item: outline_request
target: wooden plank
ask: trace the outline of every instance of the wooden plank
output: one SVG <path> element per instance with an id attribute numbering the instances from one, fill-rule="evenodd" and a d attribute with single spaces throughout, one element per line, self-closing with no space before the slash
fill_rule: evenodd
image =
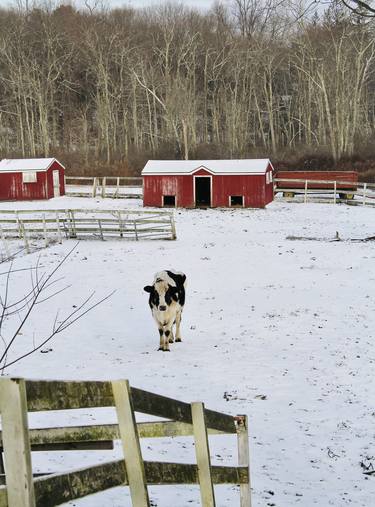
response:
<path id="1" fill-rule="evenodd" d="M 126 473 L 125 465 L 123 460 L 118 460 L 69 472 L 65 474 L 56 474 L 40 477 L 34 480 L 37 504 L 46 507 L 50 507 L 117 486 L 128 485 L 128 479 Z M 144 462 L 147 484 L 154 485 L 198 484 L 198 466 L 193 464 L 182 464 L 163 462 L 146 462 Z M 214 484 L 235 484 L 248 483 L 247 467 L 227 467 L 213 466 L 211 470 Z M 0 507 L 7 507 L 1 505 L 1 494 L 0 497 Z"/>
<path id="2" fill-rule="evenodd" d="M 54 451 L 64 451 L 87 450 L 111 450 L 115 447 L 112 440 L 93 441 L 88 440 L 83 442 L 81 441 L 73 442 L 65 441 L 67 442 L 51 443 L 35 444 L 31 444 L 31 451 L 34 452 L 43 451 L 41 452 Z"/>
<path id="3" fill-rule="evenodd" d="M 4 451 L 4 455 L 8 492 L 8 503 L 9 507 L 35 507 L 35 502 L 32 471 L 30 445 L 28 431 L 27 408 L 25 381 L 21 379 L 5 378 L 0 380 L 0 408 L 2 427 L 2 435 Z"/>
<path id="4" fill-rule="evenodd" d="M 81 443 L 88 442 L 98 443 L 101 442 L 112 441 L 120 438 L 117 424 L 111 424 L 107 425 L 95 425 L 83 426 L 61 427 L 34 429 L 29 429 L 30 442 L 32 446 L 38 445 L 74 443 L 81 442 Z M 0 433 L 0 446 L 1 444 L 1 431 Z"/>
<path id="5" fill-rule="evenodd" d="M 60 410 L 67 409 L 88 408 L 114 406 L 114 401 L 112 391 L 111 383 L 103 381 L 82 382 L 76 381 L 71 382 L 67 381 L 42 381 L 26 381 L 26 387 L 29 411 Z"/>
<path id="6" fill-rule="evenodd" d="M 72 211 L 76 213 L 114 213 L 118 210 L 114 209 L 103 209 L 99 210 L 90 208 L 80 209 L 72 208 L 74 209 L 61 208 L 56 209 L 20 209 L 16 210 L 12 209 L 1 209 L 0 214 L 23 214 L 46 213 L 56 213 L 56 211 L 63 213 L 67 212 Z M 147 216 L 153 216 L 157 217 L 162 216 L 169 216 L 174 212 L 168 211 L 150 210 L 146 210 L 122 209 L 122 212 L 128 215 Z"/>
<path id="7" fill-rule="evenodd" d="M 7 491 L 5 487 L 0 487 L 0 507 L 8 507 Z"/>
<path id="8" fill-rule="evenodd" d="M 133 402 L 135 411 L 166 418 L 191 424 L 192 420 L 191 408 L 190 404 L 145 391 L 132 387 L 131 389 Z M 205 409 L 205 414 L 208 427 L 214 429 L 227 433 L 236 433 L 236 429 L 233 417 L 228 415 L 217 412 L 211 410 Z"/>
<path id="9" fill-rule="evenodd" d="M 124 462 L 122 460 L 103 464 L 96 466 L 73 471 L 63 475 L 59 474 L 46 476 L 34 480 L 35 493 L 37 504 L 44 507 L 53 507 L 57 505 L 123 484 L 127 484 L 127 480 Z"/>
<path id="10" fill-rule="evenodd" d="M 162 462 L 150 462 L 144 461 L 147 481 L 148 485 L 165 485 L 188 484 L 199 484 L 198 466 L 195 464 L 186 464 Z M 247 483 L 248 480 L 247 467 L 241 467 L 211 466 L 212 479 L 214 484 L 236 484 Z"/>
<path id="11" fill-rule="evenodd" d="M 191 406 L 195 446 L 198 470 L 199 482 L 200 486 L 201 502 L 203 507 L 216 507 L 215 498 L 211 473 L 211 464 L 207 432 L 205 419 L 204 404 L 200 402 L 193 402 Z"/>
<path id="12" fill-rule="evenodd" d="M 147 487 L 145 471 L 142 456 L 137 428 L 131 396 L 131 392 L 128 380 L 118 380 L 112 382 L 113 395 L 115 400 L 117 414 L 127 474 L 132 502 L 133 507 L 148 507 L 150 504 Z"/>
<path id="13" fill-rule="evenodd" d="M 75 443 L 92 443 L 93 446 L 102 442 L 111 442 L 120 438 L 119 428 L 117 424 L 109 424 L 105 425 L 95 425 L 64 427 L 60 427 L 37 429 L 29 429 L 30 442 L 33 448 L 37 445 Z M 193 435 L 193 429 L 192 424 L 172 421 L 160 421 L 156 422 L 147 422 L 137 423 L 138 433 L 140 438 L 160 438 L 165 437 L 188 436 Z M 208 429 L 208 434 L 224 434 L 223 432 L 212 429 Z M 1 431 L 0 433 L 0 447 L 1 445 Z"/>
<path id="14" fill-rule="evenodd" d="M 236 417 L 237 434 L 238 448 L 238 461 L 239 465 L 247 468 L 248 472 L 248 483 L 242 484 L 240 486 L 240 507 L 251 507 L 251 488 L 250 463 L 249 446 L 248 423 L 248 419 L 246 415 L 241 415 Z"/>
<path id="15" fill-rule="evenodd" d="M 90 408 L 110 406 L 115 406 L 110 382 L 100 381 L 41 381 L 26 381 L 26 385 L 29 411 L 57 410 L 81 408 Z M 131 389 L 133 405 L 135 411 L 190 424 L 192 423 L 191 408 L 189 404 L 184 402 L 132 387 Z M 208 428 L 228 433 L 236 433 L 235 423 L 232 416 L 205 409 L 205 414 Z"/>

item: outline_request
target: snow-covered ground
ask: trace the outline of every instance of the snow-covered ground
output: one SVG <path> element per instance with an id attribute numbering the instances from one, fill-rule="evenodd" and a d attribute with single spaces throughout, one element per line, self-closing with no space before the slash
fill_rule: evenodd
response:
<path id="1" fill-rule="evenodd" d="M 132 385 L 189 402 L 200 400 L 209 408 L 232 414 L 249 414 L 253 506 L 371 506 L 375 495 L 375 477 L 363 475 L 360 461 L 375 462 L 375 385 L 374 381 L 375 359 L 374 333 L 375 242 L 352 242 L 347 240 L 374 235 L 375 221 L 374 209 L 327 204 L 305 204 L 274 202 L 264 210 L 179 210 L 175 212 L 178 241 L 80 241 L 59 274 L 71 288 L 48 301 L 32 317 L 27 330 L 19 337 L 18 350 L 23 350 L 45 336 L 54 320 L 56 309 L 65 314 L 94 290 L 98 299 L 117 289 L 112 297 L 49 344 L 50 353 L 37 352 L 8 369 L 7 374 L 30 378 L 91 379 L 128 378 Z M 158 352 L 158 332 L 152 320 L 143 286 L 152 282 L 154 272 L 170 267 L 186 272 L 188 280 L 187 302 L 182 321 L 183 343 L 171 345 L 171 353 Z M 33 460 L 36 471 L 65 470 L 121 456 L 118 444 L 114 451 L 75 453 L 34 453 Z M 192 439 L 176 438 L 141 442 L 145 459 L 195 462 Z M 1 203 L 0 208 L 22 207 L 77 208 L 141 206 L 140 201 L 62 198 L 40 203 Z M 150 487 L 151 498 L 158 507 L 182 507 L 200 504 L 198 487 Z M 39 254 L 44 271 L 49 271 L 74 244 L 72 239 L 22 257 L 14 262 L 17 269 L 35 265 Z M 67 504 L 82 507 L 117 507 L 131 504 L 126 487 L 114 489 Z M 213 464 L 236 464 L 236 445 L 234 437 L 211 437 Z M 215 487 L 218 507 L 239 505 L 237 487 Z M 80 411 L 86 422 L 115 420 L 113 410 Z M 28 271 L 14 273 L 12 284 L 15 292 L 28 285 L 30 275 Z M 60 423 L 80 424 L 77 413 L 59 418 Z M 287 236 L 317 237 L 324 241 L 291 241 Z M 44 422 L 33 413 L 29 425 L 50 424 Z M 330 242 L 338 231 L 342 241 Z"/>

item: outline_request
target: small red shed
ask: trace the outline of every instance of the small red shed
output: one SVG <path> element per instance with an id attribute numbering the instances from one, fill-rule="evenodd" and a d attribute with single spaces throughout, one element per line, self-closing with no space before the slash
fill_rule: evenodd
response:
<path id="1" fill-rule="evenodd" d="M 263 208 L 273 200 L 273 167 L 269 159 L 241 159 L 239 160 L 190 160 L 186 161 L 170 160 L 149 160 L 142 171 L 143 181 L 143 206 L 164 207 L 232 207 Z"/>
<path id="2" fill-rule="evenodd" d="M 64 175 L 65 169 L 63 165 L 54 158 L 35 158 L 31 159 L 3 159 L 0 163 L 0 200 L 28 200 L 49 199 L 53 197 L 57 197 L 65 194 L 65 188 Z"/>

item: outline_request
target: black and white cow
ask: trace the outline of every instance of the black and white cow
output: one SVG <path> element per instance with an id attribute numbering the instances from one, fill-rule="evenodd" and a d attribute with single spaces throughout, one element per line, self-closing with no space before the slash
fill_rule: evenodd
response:
<path id="1" fill-rule="evenodd" d="M 169 351 L 169 343 L 173 343 L 174 337 L 172 327 L 176 324 L 175 342 L 181 342 L 181 337 L 180 330 L 181 316 L 185 301 L 185 289 L 186 275 L 180 272 L 175 272 L 171 270 L 165 270 L 155 274 L 154 281 L 152 286 L 145 286 L 144 290 L 150 294 L 149 299 L 149 303 L 153 317 L 158 327 L 160 338 L 160 346 L 158 350 Z"/>

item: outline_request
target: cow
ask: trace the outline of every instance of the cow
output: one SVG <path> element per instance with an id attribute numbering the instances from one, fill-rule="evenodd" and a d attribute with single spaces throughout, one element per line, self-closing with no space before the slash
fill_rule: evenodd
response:
<path id="1" fill-rule="evenodd" d="M 149 305 L 151 309 L 152 315 L 158 327 L 160 338 L 160 343 L 159 350 L 166 351 L 170 351 L 168 343 L 181 342 L 180 325 L 182 312 L 185 302 L 185 295 L 186 275 L 180 272 L 176 272 L 171 270 L 165 270 L 155 274 L 153 285 L 144 287 L 144 291 L 149 292 Z M 175 341 L 172 328 L 175 323 L 176 325 Z"/>

